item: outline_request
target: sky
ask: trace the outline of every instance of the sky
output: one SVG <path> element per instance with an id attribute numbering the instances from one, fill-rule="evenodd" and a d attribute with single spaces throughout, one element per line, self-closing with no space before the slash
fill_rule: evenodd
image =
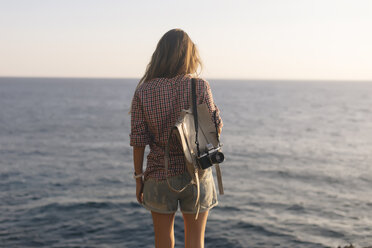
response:
<path id="1" fill-rule="evenodd" d="M 186 31 L 199 49 L 204 66 L 201 76 L 208 78 L 235 79 L 349 80 L 372 80 L 372 0 L 239 0 L 197 0 L 182 1 L 170 0 L 62 0 L 0 0 L 0 76 L 41 77 L 83 77 L 140 78 L 143 74 L 157 43 L 163 34 L 172 28 L 180 28 Z"/>

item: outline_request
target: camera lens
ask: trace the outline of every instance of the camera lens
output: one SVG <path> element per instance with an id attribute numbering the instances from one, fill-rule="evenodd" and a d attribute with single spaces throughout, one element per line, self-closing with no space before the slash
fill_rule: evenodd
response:
<path id="1" fill-rule="evenodd" d="M 221 152 L 218 152 L 214 153 L 211 157 L 213 163 L 222 163 L 224 160 L 224 154 Z"/>

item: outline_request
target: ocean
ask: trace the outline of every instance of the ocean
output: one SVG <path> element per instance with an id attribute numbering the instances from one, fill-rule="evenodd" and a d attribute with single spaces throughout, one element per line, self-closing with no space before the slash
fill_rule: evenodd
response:
<path id="1" fill-rule="evenodd" d="M 226 159 L 221 165 L 226 195 L 219 196 L 219 205 L 210 212 L 206 232 L 206 247 L 298 247 L 315 248 L 343 246 L 352 243 L 357 247 L 372 245 L 372 82 L 300 81 L 210 80 L 215 102 L 221 110 L 224 126 L 221 138 Z M 0 78 L 0 247 L 154 247 L 151 214 L 136 202 L 131 149 L 129 145 L 130 119 L 128 112 L 137 79 Z M 176 247 L 184 247 L 182 217 L 178 211 L 175 223 Z"/>

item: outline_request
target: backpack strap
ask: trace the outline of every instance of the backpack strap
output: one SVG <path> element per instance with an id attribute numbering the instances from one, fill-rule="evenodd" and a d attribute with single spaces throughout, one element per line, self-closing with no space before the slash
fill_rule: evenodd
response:
<path id="1" fill-rule="evenodd" d="M 192 184 L 192 181 L 181 189 L 178 190 L 171 186 L 171 185 L 168 179 L 168 167 L 170 159 L 169 158 L 169 144 L 172 137 L 173 132 L 178 130 L 177 127 L 172 127 L 172 128 L 168 137 L 168 141 L 165 147 L 165 154 L 164 158 L 165 170 L 165 174 L 167 183 L 170 189 L 176 193 L 180 193 L 184 191 L 188 186 Z"/>
<path id="2" fill-rule="evenodd" d="M 220 195 L 224 195 L 224 190 L 222 180 L 222 175 L 221 170 L 219 164 L 215 164 L 215 167 L 217 179 L 219 192 Z"/>

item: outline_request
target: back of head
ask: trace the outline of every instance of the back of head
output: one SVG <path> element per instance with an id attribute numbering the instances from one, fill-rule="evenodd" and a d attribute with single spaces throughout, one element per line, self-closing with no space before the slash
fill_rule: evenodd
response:
<path id="1" fill-rule="evenodd" d="M 201 62 L 196 45 L 192 42 L 187 33 L 180 29 L 172 29 L 163 35 L 163 36 L 158 43 L 156 48 L 147 67 L 144 75 L 140 81 L 139 85 L 154 78 L 171 78 L 183 74 L 192 74 L 196 73 L 199 66 L 201 67 Z"/>

